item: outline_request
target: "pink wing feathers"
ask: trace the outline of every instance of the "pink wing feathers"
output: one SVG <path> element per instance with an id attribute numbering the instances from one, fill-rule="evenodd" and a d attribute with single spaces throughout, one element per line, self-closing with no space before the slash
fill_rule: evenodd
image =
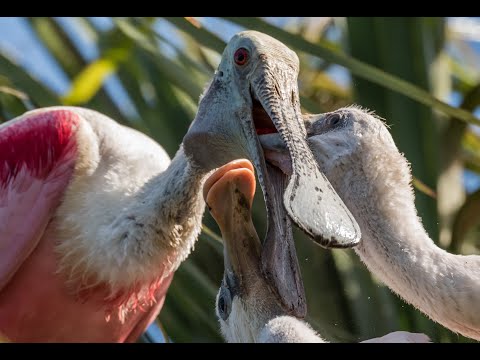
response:
<path id="1" fill-rule="evenodd" d="M 21 265 L 36 247 L 61 200 L 63 194 L 73 173 L 77 153 L 76 138 L 75 134 L 81 120 L 76 113 L 66 110 L 48 110 L 26 114 L 0 126 L 0 291 L 9 281 Z"/>

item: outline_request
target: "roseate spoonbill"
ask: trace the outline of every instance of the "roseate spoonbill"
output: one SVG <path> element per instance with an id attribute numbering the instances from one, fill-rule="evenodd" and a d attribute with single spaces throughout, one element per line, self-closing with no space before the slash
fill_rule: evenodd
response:
<path id="1" fill-rule="evenodd" d="M 102 342 L 135 340 L 155 317 L 162 306 L 174 270 L 188 254 L 200 230 L 204 204 L 194 192 L 200 190 L 201 179 L 189 164 L 181 147 L 172 162 L 161 147 L 145 135 L 126 127 L 95 111 L 68 107 L 53 107 L 29 112 L 0 126 L 0 331 L 13 341 L 61 341 Z"/>
<path id="2" fill-rule="evenodd" d="M 264 191 L 269 221 L 265 243 L 275 250 L 262 263 L 266 274 L 280 274 L 274 270 L 278 258 L 287 258 L 280 264 L 296 270 L 290 278 L 270 277 L 271 287 L 284 307 L 297 314 L 305 313 L 303 290 L 298 279 L 298 266 L 288 217 L 284 215 L 281 196 L 289 214 L 299 226 L 325 246 L 352 246 L 359 242 L 360 231 L 350 213 L 319 171 L 306 142 L 306 133 L 299 108 L 297 80 L 299 62 L 296 54 L 278 41 L 262 33 L 248 31 L 237 34 L 228 43 L 217 71 L 199 103 L 198 112 L 175 156 L 171 161 L 163 149 L 149 138 L 95 111 L 72 107 L 53 107 L 31 111 L 0 126 L 0 331 L 13 341 L 134 341 L 159 312 L 174 271 L 190 252 L 200 230 L 204 204 L 200 187 L 210 171 L 236 158 L 249 157 L 255 165 Z M 288 183 L 271 181 L 257 134 L 278 131 L 289 146 L 293 172 Z M 325 186 L 324 207 L 311 203 L 309 192 Z M 337 217 L 333 220 L 323 214 L 325 206 Z"/>
<path id="3" fill-rule="evenodd" d="M 400 153 L 383 121 L 372 114 L 357 107 L 347 107 L 330 113 L 305 116 L 309 145 L 320 167 L 359 223 L 362 234 L 361 244 L 354 249 L 370 271 L 402 298 L 442 325 L 467 337 L 480 340 L 480 257 L 476 255 L 458 255 L 449 253 L 435 245 L 426 232 L 416 211 L 410 166 L 406 158 Z M 288 171 L 288 155 L 281 156 L 283 144 L 277 134 L 263 136 L 261 140 L 266 152 L 266 157 L 274 153 L 271 160 Z"/>
<path id="4" fill-rule="evenodd" d="M 271 291 L 269 284 L 263 274 L 261 262 L 262 246 L 251 219 L 251 206 L 255 189 L 255 178 L 252 165 L 247 159 L 226 164 L 217 170 L 205 183 L 203 193 L 210 212 L 218 224 L 224 241 L 224 277 L 216 301 L 216 313 L 220 323 L 222 334 L 227 342 L 272 342 L 276 343 L 325 342 L 306 322 L 287 314 Z M 371 339 L 365 342 L 429 342 L 427 335 L 398 331 L 379 338 Z"/>
<path id="5" fill-rule="evenodd" d="M 227 45 L 216 73 L 200 105 L 196 119 L 190 128 L 184 140 L 185 149 L 195 155 L 196 164 L 204 168 L 213 168 L 211 153 L 215 153 L 215 166 L 221 166 L 234 159 L 245 158 L 252 160 L 263 192 L 267 210 L 268 223 L 264 246 L 267 250 L 262 256 L 262 269 L 285 308 L 293 314 L 304 316 L 306 312 L 303 286 L 299 280 L 298 262 L 294 245 L 290 219 L 323 247 L 352 247 L 360 241 L 360 230 L 353 217 L 319 169 L 305 140 L 306 133 L 300 107 L 297 81 L 299 62 L 297 55 L 283 44 L 267 35 L 253 31 L 238 33 Z M 278 132 L 286 144 L 290 155 L 291 172 L 288 176 L 267 165 L 257 135 Z M 295 270 L 279 272 L 277 266 Z M 209 144 L 203 148 L 197 144 Z"/>

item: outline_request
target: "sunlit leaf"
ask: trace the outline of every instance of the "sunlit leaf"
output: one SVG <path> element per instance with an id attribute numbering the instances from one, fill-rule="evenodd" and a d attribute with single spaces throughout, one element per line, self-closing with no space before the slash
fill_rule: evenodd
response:
<path id="1" fill-rule="evenodd" d="M 309 85 L 313 89 L 320 89 L 325 90 L 331 94 L 339 97 L 346 98 L 350 96 L 350 91 L 340 85 L 331 78 L 327 73 L 323 72 L 318 72 L 314 78 Z"/>
<path id="2" fill-rule="evenodd" d="M 28 100 L 29 98 L 27 94 L 26 93 L 7 86 L 0 86 L 0 92 L 14 96 L 22 100 Z"/>
<path id="3" fill-rule="evenodd" d="M 450 250 L 456 253 L 460 252 L 462 243 L 465 238 L 466 234 L 474 227 L 480 224 L 480 190 L 477 191 L 469 195 L 463 205 L 458 212 L 456 216 L 452 230 L 452 240 L 450 246 Z"/>
<path id="4" fill-rule="evenodd" d="M 194 26 L 199 29 L 200 27 L 201 29 L 201 23 L 197 21 L 194 17 L 183 17 Z"/>
<path id="5" fill-rule="evenodd" d="M 33 102 L 41 106 L 50 106 L 57 105 L 61 102 L 56 95 L 48 88 L 36 79 L 20 66 L 1 53 L 0 56 L 0 74 L 7 74 L 13 85 L 18 90 L 28 93 Z"/>
<path id="6" fill-rule="evenodd" d="M 119 28 L 128 36 L 135 40 L 137 45 L 139 45 L 155 57 L 153 59 L 157 64 L 157 65 L 163 69 L 163 73 L 169 80 L 171 82 L 184 91 L 193 99 L 198 100 L 202 90 L 202 86 L 195 82 L 190 75 L 186 73 L 184 68 L 174 61 L 171 60 L 160 52 L 155 43 L 145 36 L 140 36 L 139 32 L 134 32 L 131 25 L 126 21 L 121 21 L 117 20 L 116 24 L 122 24 Z"/>
<path id="7" fill-rule="evenodd" d="M 168 17 L 164 18 L 170 22 L 181 30 L 184 31 L 190 35 L 200 43 L 215 50 L 220 53 L 222 53 L 225 47 L 225 42 L 215 35 L 208 31 L 203 28 L 199 28 L 194 25 L 189 21 L 184 18 Z"/>
<path id="8" fill-rule="evenodd" d="M 223 254 L 223 241 L 221 237 L 209 228 L 204 224 L 202 228 L 202 235 L 206 235 L 204 237 L 208 242 L 219 254 Z"/>
<path id="9" fill-rule="evenodd" d="M 435 199 L 437 196 L 435 191 L 425 184 L 422 181 L 415 177 L 413 177 L 412 183 L 413 181 L 413 186 L 418 190 L 428 196 Z"/>
<path id="10" fill-rule="evenodd" d="M 81 72 L 76 77 L 73 81 L 70 89 L 66 95 L 62 99 L 63 102 L 68 105 L 78 105 L 89 101 L 98 91 L 107 77 L 117 70 L 120 62 L 125 60 L 129 53 L 124 49 L 116 49 L 111 56 L 106 56 L 91 63 Z"/>
<path id="11" fill-rule="evenodd" d="M 466 131 L 462 140 L 462 145 L 463 151 L 461 154 L 467 168 L 479 174 L 480 174 L 480 135 L 477 133 L 470 130 Z"/>
<path id="12" fill-rule="evenodd" d="M 38 17 L 34 18 L 29 18 L 29 21 L 35 30 L 40 42 L 49 52 L 49 53 L 60 66 L 60 71 L 64 71 L 69 78 L 73 79 L 90 64 L 82 55 L 79 48 L 79 44 L 75 42 L 59 23 L 54 18 Z M 84 106 L 94 109 L 100 110 L 123 124 L 129 123 L 122 112 L 108 94 L 102 86 Z M 88 34 L 92 40 L 96 40 L 101 41 L 103 38 L 98 37 L 95 28 L 87 25 L 89 23 L 84 20 L 82 28 L 88 27 Z M 70 23 L 76 19 L 70 18 Z M 105 38 L 109 38 L 107 33 Z M 57 104 L 61 103 L 60 99 Z M 76 18 L 77 22 L 80 18 Z"/>

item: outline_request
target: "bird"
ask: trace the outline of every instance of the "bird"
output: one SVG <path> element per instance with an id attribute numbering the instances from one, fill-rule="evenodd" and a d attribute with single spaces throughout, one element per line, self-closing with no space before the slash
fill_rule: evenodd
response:
<path id="1" fill-rule="evenodd" d="M 263 192 L 267 213 L 267 228 L 264 240 L 266 251 L 262 257 L 262 268 L 285 308 L 300 317 L 306 314 L 306 306 L 303 286 L 299 280 L 299 267 L 294 244 L 291 225 L 295 224 L 317 243 L 326 248 L 343 248 L 355 246 L 360 240 L 360 230 L 354 218 L 319 168 L 306 141 L 306 131 L 300 107 L 298 84 L 299 60 L 295 52 L 279 41 L 265 34 L 253 30 L 236 34 L 228 43 L 214 77 L 202 99 L 205 106 L 200 106 L 195 120 L 184 139 L 186 149 L 196 156 L 197 164 L 205 168 L 212 168 L 212 153 L 222 161 L 216 163 L 217 167 L 235 159 L 248 158 L 257 170 L 258 179 Z M 291 156 L 291 172 L 287 176 L 267 164 L 258 137 L 263 134 L 275 133 L 283 139 Z M 279 272 L 277 267 L 290 268 L 296 270 Z M 318 196 L 320 191 L 324 191 L 322 199 Z M 237 140 L 248 138 L 248 142 Z M 210 144 L 201 148 L 200 144 Z"/>
<path id="2" fill-rule="evenodd" d="M 437 246 L 427 233 L 416 210 L 410 164 L 397 147 L 383 119 L 360 106 L 352 105 L 329 113 L 304 115 L 309 145 L 320 168 L 358 222 L 362 235 L 361 241 L 354 249 L 368 269 L 396 294 L 435 321 L 453 331 L 467 337 L 480 340 L 480 314 L 478 305 L 480 301 L 480 257 L 476 255 L 466 255 L 452 254 Z M 284 167 L 284 172 L 290 171 L 288 167 L 289 156 L 285 153 L 283 141 L 273 133 L 260 139 L 265 150 L 265 156 L 279 167 Z"/>
<path id="3" fill-rule="evenodd" d="M 265 276 L 262 271 L 261 256 L 263 247 L 252 221 L 251 211 L 256 185 L 253 165 L 246 159 L 240 159 L 234 162 L 230 162 L 216 170 L 206 181 L 203 188 L 203 196 L 208 206 L 210 213 L 220 228 L 224 245 L 224 275 L 216 299 L 215 311 L 220 324 L 221 332 L 226 342 L 283 343 L 324 343 L 328 342 L 305 321 L 289 314 L 283 309 Z M 398 331 L 381 337 L 363 341 L 376 343 L 389 342 L 412 342 L 416 343 L 431 342 L 427 335 Z"/>
<path id="4" fill-rule="evenodd" d="M 202 169 L 194 170 L 181 147 L 172 161 L 162 147 L 144 134 L 119 124 L 105 115 L 89 109 L 70 107 L 51 107 L 31 111 L 0 126 L 0 259 L 0 331 L 13 342 L 134 342 L 154 319 L 161 308 L 174 271 L 189 253 L 200 230 L 205 202 L 195 193 L 201 190 Z"/>
<path id="5" fill-rule="evenodd" d="M 276 274 L 277 258 L 283 258 L 290 268 L 298 269 L 289 218 L 285 216 L 282 198 L 294 222 L 328 246 L 354 246 L 359 240 L 358 226 L 336 193 L 328 189 L 325 177 L 321 175 L 306 141 L 306 132 L 300 110 L 297 82 L 299 63 L 297 55 L 278 40 L 257 31 L 244 31 L 233 36 L 226 46 L 217 70 L 199 100 L 198 111 L 172 160 L 161 146 L 145 135 L 91 109 L 63 106 L 35 109 L 0 125 L 0 332 L 12 341 L 45 342 L 133 342 L 159 313 L 174 272 L 191 251 L 200 231 L 205 207 L 201 186 L 210 172 L 230 161 L 246 157 L 252 160 L 263 188 L 269 223 L 265 242 L 278 254 L 262 261 L 266 273 Z M 269 173 L 258 137 L 260 133 L 279 133 L 290 146 L 289 150 L 298 160 L 292 163 L 290 182 L 283 182 Z M 296 272 L 288 278 L 272 276 L 269 280 L 283 306 L 300 315 L 305 312 L 303 289 Z M 326 220 L 322 209 L 309 207 L 321 220 L 304 217 L 302 205 L 315 181 L 315 186 L 325 186 L 331 210 L 336 210 L 338 226 L 322 228 Z"/>

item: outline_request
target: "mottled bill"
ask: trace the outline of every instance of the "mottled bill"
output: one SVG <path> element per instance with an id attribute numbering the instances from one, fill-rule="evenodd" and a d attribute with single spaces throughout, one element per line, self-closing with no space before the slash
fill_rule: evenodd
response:
<path id="1" fill-rule="evenodd" d="M 291 174 L 288 184 L 283 194 L 284 205 L 289 215 L 295 223 L 316 242 L 324 248 L 343 248 L 355 246 L 360 240 L 361 234 L 359 226 L 351 213 L 345 205 L 328 180 L 320 170 L 305 140 L 298 135 L 298 130 L 285 131 L 286 136 L 282 136 L 283 140 L 276 134 L 261 135 L 259 138 L 267 158 L 285 172 Z"/>

